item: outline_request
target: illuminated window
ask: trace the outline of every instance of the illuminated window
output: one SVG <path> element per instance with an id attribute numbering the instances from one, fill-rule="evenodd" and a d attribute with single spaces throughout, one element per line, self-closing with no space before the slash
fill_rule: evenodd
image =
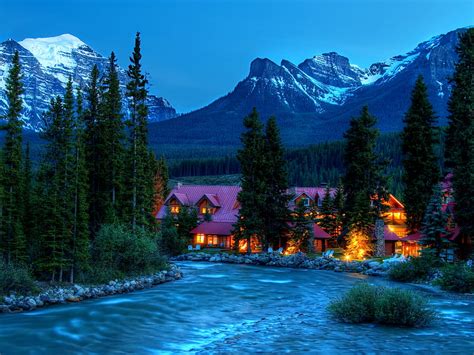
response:
<path id="1" fill-rule="evenodd" d="M 172 205 L 170 209 L 171 213 L 175 214 L 179 213 L 179 208 L 180 210 L 179 206 L 175 205 Z"/>
<path id="2" fill-rule="evenodd" d="M 196 243 L 204 243 L 205 237 L 205 235 L 203 234 L 197 234 L 196 237 Z"/>

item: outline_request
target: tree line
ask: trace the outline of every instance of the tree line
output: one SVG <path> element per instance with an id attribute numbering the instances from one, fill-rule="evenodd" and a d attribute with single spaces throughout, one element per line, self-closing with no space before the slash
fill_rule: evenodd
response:
<path id="1" fill-rule="evenodd" d="M 115 54 L 111 53 L 106 73 L 100 73 L 97 66 L 93 66 L 87 87 L 73 89 L 72 78 L 68 81 L 64 95 L 52 99 L 48 110 L 44 113 L 41 135 L 45 142 L 37 170 L 32 168 L 28 143 L 24 148 L 22 136 L 22 123 L 20 116 L 23 106 L 22 98 L 23 90 L 21 67 L 18 51 L 13 56 L 6 83 L 8 106 L 4 146 L 1 153 L 0 178 L 0 250 L 2 259 L 8 264 L 32 265 L 34 273 L 42 279 L 74 282 L 78 275 L 82 276 L 91 270 L 93 265 L 102 261 L 93 259 L 93 255 L 100 255 L 107 251 L 102 248 L 112 248 L 113 241 L 104 242 L 103 235 L 111 235 L 110 225 L 120 226 L 117 233 L 122 234 L 127 233 L 138 238 L 153 238 L 154 222 L 152 212 L 158 208 L 167 192 L 167 168 L 164 159 L 157 160 L 148 145 L 147 128 L 147 81 L 142 69 L 140 33 L 136 34 L 134 47 L 127 72 L 128 80 L 124 94 L 120 87 Z M 122 94 L 127 97 L 128 107 L 122 107 Z M 107 225 L 109 229 L 101 235 L 101 229 Z"/>

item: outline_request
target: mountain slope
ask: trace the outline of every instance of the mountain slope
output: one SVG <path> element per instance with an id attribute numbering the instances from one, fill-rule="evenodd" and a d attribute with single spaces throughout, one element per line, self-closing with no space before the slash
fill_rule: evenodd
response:
<path id="1" fill-rule="evenodd" d="M 325 53 L 306 60 L 296 66 L 284 59 L 279 66 L 270 60 L 258 58 L 251 63 L 249 75 L 237 85 L 232 92 L 201 109 L 168 121 L 150 125 L 151 139 L 155 145 L 178 144 L 189 145 L 198 144 L 235 145 L 239 143 L 239 135 L 242 130 L 242 119 L 255 105 L 264 119 L 271 115 L 276 115 L 280 125 L 285 143 L 292 145 L 301 145 L 313 143 L 323 140 L 340 138 L 347 127 L 350 117 L 357 114 L 363 105 L 368 104 L 370 109 L 378 118 L 381 131 L 396 131 L 402 129 L 402 119 L 409 104 L 412 87 L 418 75 L 423 75 L 428 87 L 430 98 L 441 124 L 446 123 L 447 103 L 450 92 L 449 78 L 452 74 L 457 57 L 455 50 L 459 34 L 466 29 L 459 29 L 433 38 L 420 44 L 406 54 L 395 56 L 385 61 L 372 64 L 369 68 L 362 68 L 350 63 L 349 59 L 334 52 Z"/>
<path id="2" fill-rule="evenodd" d="M 19 51 L 25 88 L 23 119 L 27 128 L 37 130 L 41 125 L 41 115 L 47 109 L 50 99 L 56 95 L 62 95 L 69 77 L 71 77 L 75 86 L 86 87 L 93 65 L 97 65 L 101 73 L 105 72 L 108 63 L 108 59 L 99 54 L 79 39 L 69 34 L 64 34 L 56 37 L 44 38 L 28 38 L 18 42 L 11 40 L 0 43 L 0 115 L 4 114 L 6 109 L 5 82 L 8 71 L 9 64 L 15 51 Z M 176 112 L 166 99 L 150 95 L 149 100 L 150 114 L 149 116 L 151 123 L 176 117 Z M 125 69 L 119 68 L 119 77 L 124 91 L 127 80 Z M 126 108 L 127 104 L 125 98 L 122 106 Z"/>

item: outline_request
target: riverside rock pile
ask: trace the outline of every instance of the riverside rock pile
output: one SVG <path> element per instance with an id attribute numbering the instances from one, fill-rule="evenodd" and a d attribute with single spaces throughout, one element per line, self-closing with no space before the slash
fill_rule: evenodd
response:
<path id="1" fill-rule="evenodd" d="M 143 276 L 122 280 L 117 280 L 111 281 L 107 284 L 91 286 L 80 285 L 76 284 L 71 286 L 57 286 L 48 288 L 36 296 L 26 296 L 12 295 L 0 298 L 0 313 L 7 313 L 33 310 L 39 308 L 50 305 L 74 302 L 79 302 L 83 300 L 131 292 L 152 287 L 159 284 L 176 280 L 182 278 L 182 274 L 179 268 L 172 264 L 169 270 L 161 271 L 155 274 L 147 276 Z"/>
<path id="2" fill-rule="evenodd" d="M 379 262 L 375 260 L 353 261 L 344 261 L 334 258 L 318 257 L 320 258 L 309 258 L 303 253 L 298 253 L 286 256 L 276 253 L 248 254 L 230 254 L 226 253 L 212 254 L 202 252 L 197 253 L 189 253 L 178 256 L 173 259 L 175 261 L 198 261 L 256 265 L 267 266 L 324 270 L 332 270 L 338 272 L 347 272 L 360 273 L 375 276 L 386 276 L 387 272 L 389 268 L 389 264 Z"/>

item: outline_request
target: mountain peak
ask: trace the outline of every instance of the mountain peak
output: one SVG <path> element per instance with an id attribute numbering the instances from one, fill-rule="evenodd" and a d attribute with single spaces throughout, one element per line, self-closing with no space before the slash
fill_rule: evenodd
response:
<path id="1" fill-rule="evenodd" d="M 267 58 L 256 58 L 251 62 L 250 69 L 249 77 L 257 77 L 264 76 L 273 75 L 279 71 L 280 67 L 275 63 L 269 59 Z"/>
<path id="2" fill-rule="evenodd" d="M 27 46 L 37 46 L 50 47 L 55 46 L 60 47 L 64 49 L 75 49 L 86 44 L 74 35 L 68 34 L 67 33 L 58 36 L 41 38 L 27 38 L 19 42 L 23 46 L 28 49 Z"/>

